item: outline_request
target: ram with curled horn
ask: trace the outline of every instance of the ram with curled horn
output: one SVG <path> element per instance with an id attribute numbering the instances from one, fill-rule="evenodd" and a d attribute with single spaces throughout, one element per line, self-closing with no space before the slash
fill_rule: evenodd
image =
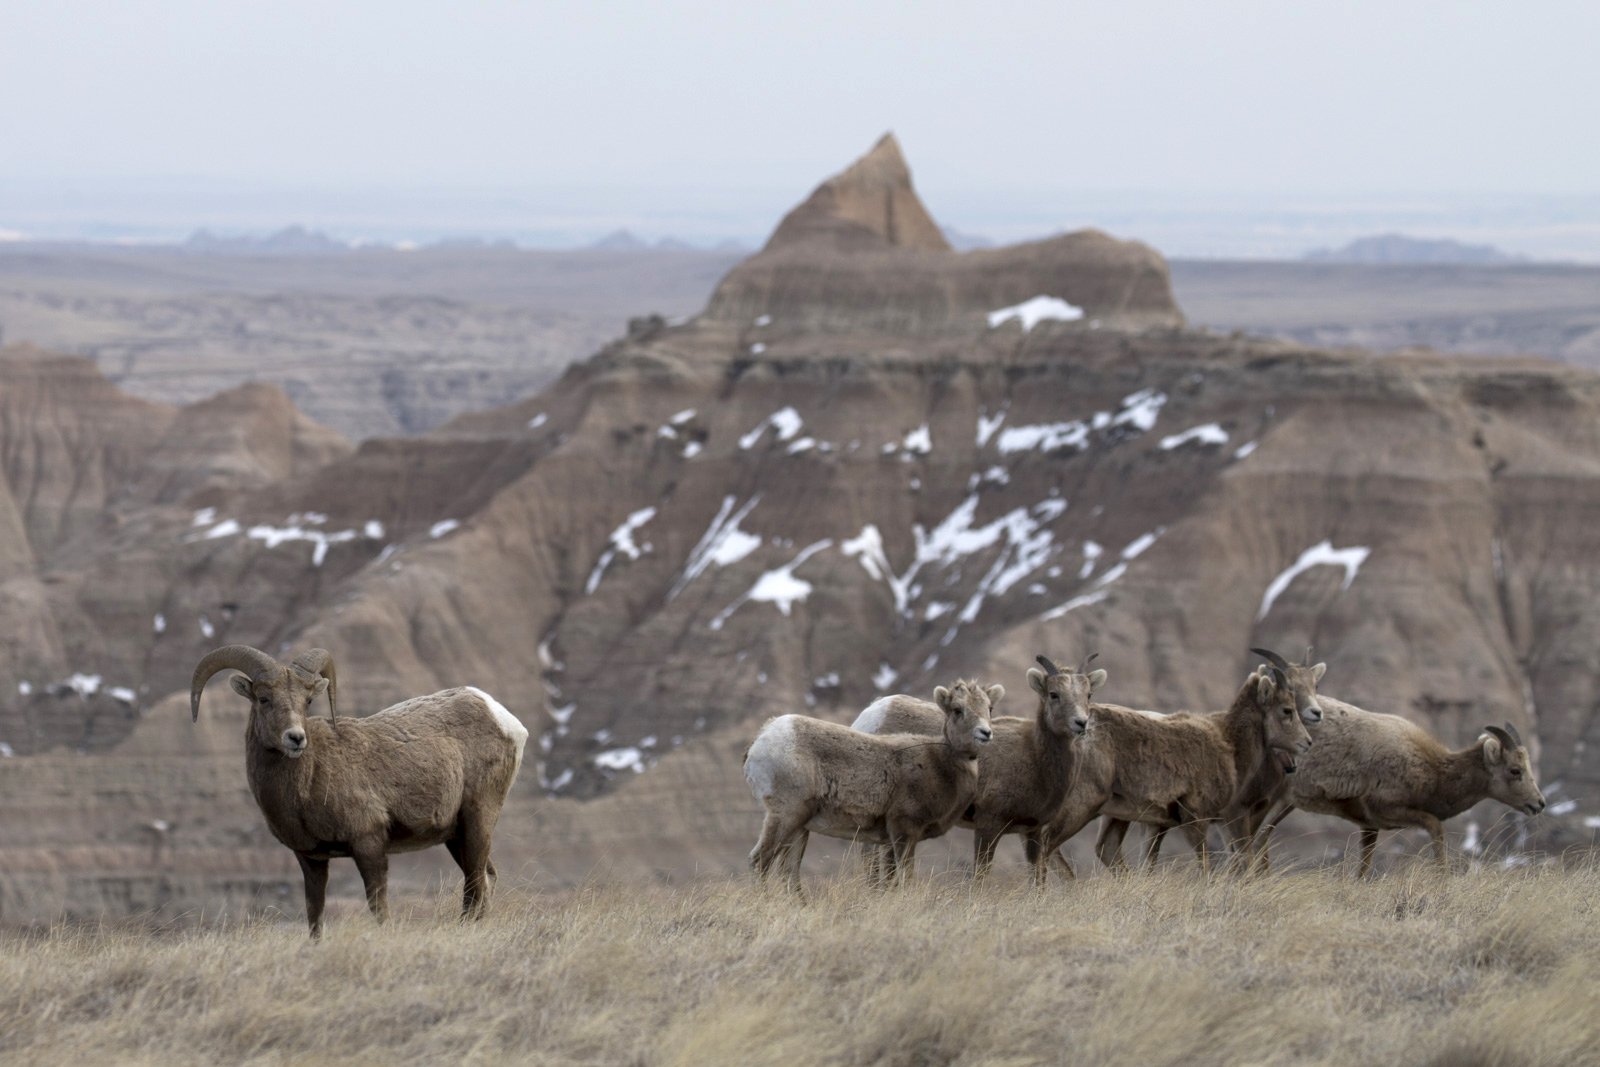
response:
<path id="1" fill-rule="evenodd" d="M 330 859 L 353 858 L 363 881 L 369 907 L 380 923 L 387 915 L 388 854 L 445 844 L 464 874 L 463 917 L 480 918 L 486 909 L 488 889 L 495 872 L 490 856 L 492 833 L 520 766 L 528 732 L 519 720 L 489 694 L 468 686 L 407 700 L 369 716 L 337 719 L 337 676 L 332 654 L 314 648 L 286 663 L 248 645 L 229 645 L 207 654 L 196 667 L 191 684 L 191 717 L 197 721 L 203 687 L 219 671 L 235 671 L 230 684 L 251 705 L 245 740 L 247 780 L 272 835 L 296 854 L 304 877 L 308 921 L 312 937 L 320 937 Z M 307 717 L 313 701 L 326 694 L 330 718 Z"/>
<path id="2" fill-rule="evenodd" d="M 1422 727 L 1396 715 L 1370 711 L 1323 696 L 1325 716 L 1315 746 L 1257 832 L 1252 847 L 1263 867 L 1267 841 L 1279 822 L 1296 808 L 1346 819 L 1360 827 L 1360 876 L 1370 875 L 1379 831 L 1418 828 L 1428 831 L 1436 861 L 1446 870 L 1450 869 L 1443 823 L 1482 801 L 1493 799 L 1529 817 L 1543 812 L 1547 802 L 1538 785 L 1530 754 L 1514 724 L 1486 725 L 1473 744 L 1457 751 L 1448 748 Z"/>

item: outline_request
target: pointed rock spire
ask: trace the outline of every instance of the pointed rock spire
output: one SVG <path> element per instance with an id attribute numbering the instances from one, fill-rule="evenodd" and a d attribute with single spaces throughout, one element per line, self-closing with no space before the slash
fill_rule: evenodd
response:
<path id="1" fill-rule="evenodd" d="M 810 196 L 783 219 L 766 245 L 767 251 L 796 244 L 824 241 L 849 249 L 887 246 L 926 251 L 951 251 L 951 247 L 913 188 L 910 171 L 895 135 L 886 132 L 868 153 L 817 187 Z"/>

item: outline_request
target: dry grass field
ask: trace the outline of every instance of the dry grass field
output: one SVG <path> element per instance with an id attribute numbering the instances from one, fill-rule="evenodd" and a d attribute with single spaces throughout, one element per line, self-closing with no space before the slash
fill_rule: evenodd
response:
<path id="1" fill-rule="evenodd" d="M 1362 885 L 1323 869 L 1250 880 L 1199 877 L 1184 865 L 1147 875 L 1097 876 L 1039 894 L 1010 883 L 974 888 L 960 876 L 933 876 L 901 892 L 876 893 L 850 878 L 812 883 L 808 904 L 739 880 L 680 889 L 601 885 L 558 897 L 502 888 L 489 921 L 464 929 L 453 922 L 454 892 L 409 905 L 384 929 L 357 913 L 336 913 L 325 941 L 310 944 L 296 915 L 280 921 L 172 932 L 73 928 L 8 937 L 0 965 L 0 1061 L 11 1063 L 208 1063 L 1003 1064 L 1293 1064 L 1568 1065 L 1600 1062 L 1600 870 L 1592 866 L 1489 870 L 1446 878 L 1418 865 Z"/>

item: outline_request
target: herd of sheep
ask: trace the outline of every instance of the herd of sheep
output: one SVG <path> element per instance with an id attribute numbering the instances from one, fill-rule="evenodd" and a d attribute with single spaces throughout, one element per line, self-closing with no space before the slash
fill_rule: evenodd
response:
<path id="1" fill-rule="evenodd" d="M 766 813 L 750 864 L 764 881 L 777 865 L 794 889 L 811 832 L 868 845 L 875 880 L 884 885 L 910 876 L 918 843 L 960 824 L 974 830 L 974 878 L 985 877 L 1001 836 L 1020 833 L 1036 881 L 1043 885 L 1050 867 L 1073 876 L 1059 848 L 1095 817 L 1105 818 L 1096 851 L 1106 867 L 1120 866 L 1123 835 L 1134 821 L 1150 828 L 1147 862 L 1153 862 L 1165 831 L 1178 827 L 1207 868 L 1209 829 L 1218 826 L 1235 863 L 1265 866 L 1272 829 L 1295 808 L 1344 817 L 1362 828 L 1362 875 L 1368 874 L 1379 829 L 1427 828 L 1440 863 L 1447 862 L 1442 822 L 1489 797 L 1532 816 L 1545 808 L 1525 747 L 1513 726 L 1489 726 L 1470 748 L 1453 752 L 1411 722 L 1317 695 L 1325 664 L 1292 664 L 1268 650 L 1252 649 L 1267 661 L 1251 672 L 1227 710 L 1160 714 L 1091 701 L 1108 677 L 1104 669 L 1062 669 L 1042 655 L 1026 677 L 1038 703 L 1032 718 L 994 715 L 1005 688 L 965 680 L 935 689 L 932 703 L 900 694 L 875 701 L 849 727 L 799 714 L 767 721 L 745 754 L 744 774 Z M 191 710 L 197 720 L 202 688 L 217 672 L 234 670 L 233 688 L 251 704 L 245 756 L 249 786 L 273 835 L 294 852 L 302 869 L 311 936 L 320 936 L 330 858 L 354 859 L 374 917 L 386 918 L 388 855 L 444 844 L 464 874 L 463 917 L 482 917 L 494 872 L 491 837 L 522 760 L 528 731 L 506 707 L 470 686 L 414 698 L 366 717 L 338 719 L 335 663 L 327 650 L 313 649 L 286 663 L 247 645 L 229 645 L 205 655 L 192 675 Z M 309 718 L 310 704 L 325 694 L 330 718 Z"/>
<path id="2" fill-rule="evenodd" d="M 1105 817 L 1096 852 L 1106 867 L 1121 866 L 1121 843 L 1131 822 L 1150 828 L 1147 862 L 1153 862 L 1163 834 L 1176 826 L 1189 839 L 1203 868 L 1209 866 L 1208 831 L 1218 826 L 1236 864 L 1267 864 L 1267 839 L 1280 821 L 1296 808 L 1343 817 L 1361 827 L 1361 874 L 1369 874 L 1378 830 L 1420 827 L 1429 831 L 1439 863 L 1447 864 L 1442 822 L 1489 797 L 1532 816 L 1545 808 L 1526 749 L 1513 725 L 1489 726 L 1471 747 L 1455 752 L 1403 717 L 1371 712 L 1317 694 L 1326 664 L 1292 663 L 1265 649 L 1251 649 L 1266 660 L 1249 675 L 1227 709 L 1209 713 L 1156 713 L 1090 701 L 1107 677 L 1105 670 L 1064 670 L 1042 655 L 1026 677 L 1038 703 L 1032 718 L 993 716 L 1005 689 L 964 680 L 935 690 L 933 703 L 901 695 L 878 699 L 848 727 L 800 715 L 785 715 L 768 721 L 745 754 L 745 777 L 766 814 L 750 863 L 763 880 L 778 866 L 798 891 L 800 864 L 811 832 L 873 845 L 873 873 L 880 881 L 908 877 L 918 843 L 961 824 L 974 830 L 974 878 L 986 875 L 1001 836 L 1022 834 L 1036 882 L 1043 884 L 1050 864 L 1072 876 L 1059 848 L 1095 817 Z"/>

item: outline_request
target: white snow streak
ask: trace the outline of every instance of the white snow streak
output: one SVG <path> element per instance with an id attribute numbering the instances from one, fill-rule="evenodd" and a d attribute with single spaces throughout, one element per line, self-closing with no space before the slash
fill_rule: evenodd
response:
<path id="1" fill-rule="evenodd" d="M 1121 406 L 1114 412 L 1096 412 L 1087 420 L 1071 420 L 1054 423 L 1016 426 L 1000 430 L 997 441 L 998 450 L 1003 454 L 1035 450 L 1052 451 L 1065 447 L 1082 450 L 1088 446 L 1092 434 L 1122 427 L 1129 427 L 1138 432 L 1146 432 L 1154 426 L 1160 410 L 1168 400 L 1164 393 L 1147 388 L 1124 397 Z"/>
<path id="2" fill-rule="evenodd" d="M 669 600 L 675 597 L 691 582 L 713 563 L 721 567 L 726 567 L 746 557 L 760 545 L 762 539 L 739 529 L 739 525 L 760 500 L 759 494 L 753 497 L 735 512 L 736 496 L 727 496 L 704 536 L 689 556 L 683 574 L 668 594 Z"/>
<path id="3" fill-rule="evenodd" d="M 1203 445 L 1222 445 L 1228 443 L 1229 435 L 1217 424 L 1213 423 L 1194 427 L 1181 433 L 1164 437 L 1160 443 L 1160 449 L 1170 451 L 1192 442 Z"/>
<path id="4" fill-rule="evenodd" d="M 749 432 L 739 438 L 739 445 L 742 450 L 749 450 L 755 446 L 769 427 L 773 429 L 779 442 L 789 441 L 798 435 L 803 425 L 803 419 L 792 406 L 787 406 L 770 415 Z"/>
<path id="5" fill-rule="evenodd" d="M 789 563 L 782 567 L 764 573 L 748 592 L 710 621 L 709 626 L 711 630 L 720 630 L 726 621 L 743 604 L 750 601 L 773 603 L 785 617 L 790 615 L 793 605 L 806 600 L 813 588 L 812 584 L 797 577 L 794 572 L 813 555 L 832 545 L 831 539 L 824 539 L 806 547 Z"/>
<path id="6" fill-rule="evenodd" d="M 989 312 L 988 323 L 991 329 L 997 327 L 1013 318 L 1020 322 L 1024 331 L 1029 331 L 1041 321 L 1076 321 L 1083 317 L 1083 309 L 1057 297 L 1039 295 L 1019 304 Z"/>
<path id="7" fill-rule="evenodd" d="M 1304 551 L 1294 563 L 1275 578 L 1265 593 L 1257 616 L 1258 620 L 1265 618 L 1278 598 L 1298 576 L 1313 567 L 1321 565 L 1343 566 L 1346 572 L 1341 591 L 1348 589 L 1355 579 L 1361 566 L 1367 559 L 1371 551 L 1369 547 L 1357 546 L 1336 550 L 1328 539 Z"/>
<path id="8" fill-rule="evenodd" d="M 656 508 L 652 506 L 635 511 L 618 527 L 610 535 L 610 547 L 602 552 L 586 583 L 586 593 L 591 594 L 595 592 L 608 566 L 618 554 L 624 555 L 630 560 L 638 560 L 643 552 L 633 539 L 633 534 L 656 516 Z"/>

